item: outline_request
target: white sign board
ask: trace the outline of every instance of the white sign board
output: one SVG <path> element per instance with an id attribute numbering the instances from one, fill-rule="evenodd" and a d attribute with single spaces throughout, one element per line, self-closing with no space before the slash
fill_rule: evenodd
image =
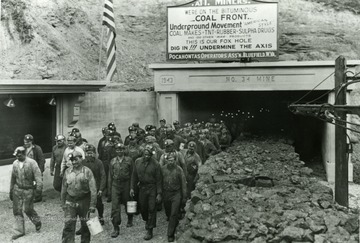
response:
<path id="1" fill-rule="evenodd" d="M 269 2 L 250 0 L 197 0 L 181 6 L 168 7 L 167 40 L 167 60 L 234 60 L 242 58 L 278 58 L 278 3 L 273 1 Z"/>

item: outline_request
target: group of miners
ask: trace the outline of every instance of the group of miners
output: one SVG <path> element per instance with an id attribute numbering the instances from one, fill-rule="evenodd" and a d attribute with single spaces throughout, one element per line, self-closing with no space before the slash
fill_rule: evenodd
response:
<path id="1" fill-rule="evenodd" d="M 175 239 L 175 231 L 180 219 L 184 216 L 185 203 L 194 189 L 198 176 L 198 168 L 212 155 L 216 154 L 225 149 L 230 145 L 232 138 L 224 123 L 217 123 L 213 120 L 207 123 L 185 123 L 182 127 L 178 121 L 166 125 L 166 120 L 162 119 L 158 128 L 153 125 L 146 125 L 144 130 L 137 123 L 133 123 L 128 129 L 129 134 L 123 140 L 114 123 L 110 123 L 102 129 L 103 137 L 99 140 L 97 148 L 84 139 L 78 128 L 74 128 L 67 137 L 60 134 L 55 137 L 56 144 L 52 150 L 50 162 L 50 174 L 54 176 L 53 185 L 55 189 L 61 193 L 61 205 L 65 214 L 65 224 L 62 235 L 62 242 L 74 242 L 75 235 L 81 235 L 81 242 L 90 242 L 90 232 L 86 223 L 89 218 L 89 214 L 97 210 L 100 223 L 105 224 L 103 197 L 111 204 L 111 222 L 113 226 L 111 237 L 115 238 L 120 234 L 121 214 L 121 204 L 125 205 L 125 210 L 127 214 L 127 227 L 133 226 L 134 213 L 127 209 L 127 203 L 136 201 L 138 207 L 135 213 L 140 213 L 145 223 L 146 233 L 143 240 L 150 240 L 153 236 L 153 230 L 156 226 L 156 213 L 164 207 L 168 223 L 167 240 L 172 243 Z M 10 190 L 10 197 L 14 205 L 13 210 L 16 221 L 15 233 L 13 239 L 19 238 L 25 234 L 23 210 L 35 225 L 37 232 L 42 228 L 40 218 L 34 209 L 33 204 L 42 200 L 42 174 L 44 170 L 45 160 L 40 146 L 33 143 L 34 139 L 30 133 L 24 136 L 24 145 L 15 149 L 14 155 L 16 159 L 13 165 Z M 81 228 L 76 231 L 76 222 L 78 216 L 81 222 Z"/>

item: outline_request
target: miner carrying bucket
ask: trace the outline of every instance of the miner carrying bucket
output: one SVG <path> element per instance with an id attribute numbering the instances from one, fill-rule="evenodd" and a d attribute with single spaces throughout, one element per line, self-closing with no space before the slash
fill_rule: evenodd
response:
<path id="1" fill-rule="evenodd" d="M 111 192 L 112 204 L 111 214 L 112 222 L 114 229 L 110 236 L 115 239 L 119 234 L 119 227 L 121 223 L 121 203 L 123 203 L 126 209 L 129 200 L 130 194 L 130 184 L 133 168 L 133 162 L 131 158 L 125 155 L 125 144 L 119 143 L 114 146 L 116 154 L 116 157 L 111 160 L 109 168 L 109 175 L 108 188 Z M 128 219 L 126 227 L 131 227 L 133 224 L 133 214 L 128 213 L 127 215 Z"/>
<path id="2" fill-rule="evenodd" d="M 63 230 L 62 239 L 62 243 L 70 243 L 75 241 L 75 230 L 77 217 L 79 217 L 81 221 L 81 242 L 86 243 L 90 242 L 90 233 L 86 223 L 89 217 L 89 212 L 94 214 L 97 200 L 97 195 L 96 182 L 92 171 L 87 167 L 82 165 L 82 159 L 83 161 L 82 153 L 78 151 L 74 151 L 68 155 L 69 159 L 72 163 L 72 167 L 66 169 L 64 174 L 61 195 L 61 201 L 62 207 L 65 213 L 65 225 Z"/>
<path id="3" fill-rule="evenodd" d="M 135 193 L 134 192 L 135 187 L 139 184 L 139 200 L 140 212 L 142 216 L 142 219 L 146 222 L 145 226 L 147 233 L 144 238 L 144 240 L 150 240 L 153 236 L 153 230 L 156 226 L 156 216 L 157 212 L 156 207 L 156 202 L 161 202 L 162 196 L 162 181 L 160 165 L 153 156 L 153 147 L 149 145 L 145 147 L 143 157 L 139 158 L 135 161 L 135 165 L 133 171 L 131 183 L 130 195 L 133 197 Z"/>
<path id="4" fill-rule="evenodd" d="M 175 152 L 171 152 L 165 155 L 166 164 L 163 166 L 161 168 L 163 179 L 163 201 L 166 215 L 169 220 L 167 234 L 168 238 L 168 242 L 173 242 L 175 239 L 175 231 L 178 224 L 179 218 L 179 213 L 181 204 L 185 204 L 187 198 L 186 187 L 186 180 L 185 175 L 181 167 L 177 165 L 175 160 L 176 156 Z"/>

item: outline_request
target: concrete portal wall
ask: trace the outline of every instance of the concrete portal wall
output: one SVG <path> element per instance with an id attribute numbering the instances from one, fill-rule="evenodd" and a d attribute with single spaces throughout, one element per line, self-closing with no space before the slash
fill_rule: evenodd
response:
<path id="1" fill-rule="evenodd" d="M 80 116 L 79 121 L 73 126 L 80 129 L 82 136 L 88 140 L 88 142 L 97 146 L 99 140 L 102 136 L 101 130 L 111 122 L 114 122 L 123 139 L 128 135 L 128 127 L 134 122 L 138 122 L 143 129 L 148 124 L 152 124 L 157 125 L 156 96 L 155 92 L 98 92 L 96 93 L 87 93 L 80 107 Z"/>

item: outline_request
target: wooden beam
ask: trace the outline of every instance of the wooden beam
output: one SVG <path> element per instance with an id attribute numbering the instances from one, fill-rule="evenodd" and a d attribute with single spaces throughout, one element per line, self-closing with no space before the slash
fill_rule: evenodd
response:
<path id="1" fill-rule="evenodd" d="M 336 110 L 336 116 L 340 118 L 343 121 L 336 121 L 335 132 L 335 201 L 339 204 L 343 206 L 348 207 L 348 171 L 347 148 L 347 142 L 346 129 L 340 126 L 346 126 L 346 116 L 347 112 L 342 110 Z M 339 56 L 335 62 L 335 94 L 339 94 L 335 98 L 335 105 L 346 105 L 346 87 L 339 92 L 340 86 L 346 82 L 346 61 L 343 56 Z"/>

